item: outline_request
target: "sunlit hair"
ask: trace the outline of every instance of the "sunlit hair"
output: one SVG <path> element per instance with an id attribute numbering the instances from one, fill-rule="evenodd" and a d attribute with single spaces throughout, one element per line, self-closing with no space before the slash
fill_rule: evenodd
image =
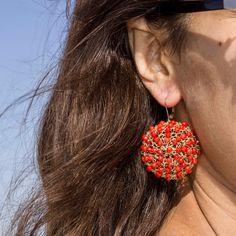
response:
<path id="1" fill-rule="evenodd" d="M 150 25 L 165 32 L 162 46 L 169 48 L 172 53 L 180 54 L 182 45 L 186 40 L 187 33 L 186 15 L 169 15 L 161 16 L 155 7 L 159 1 L 141 0 L 79 0 L 73 5 L 68 0 L 68 13 L 70 4 L 73 10 L 72 14 L 68 16 L 69 28 L 63 53 L 58 65 L 58 73 L 55 82 L 50 90 L 50 95 L 39 124 L 37 148 L 37 160 L 41 182 L 28 200 L 17 211 L 9 229 L 9 234 L 18 236 L 35 235 L 44 227 L 45 235 L 61 236 L 96 235 L 123 235 L 154 235 L 160 228 L 167 214 L 176 202 L 177 196 L 177 186 L 175 182 L 166 183 L 164 179 L 157 179 L 153 174 L 148 174 L 141 163 L 139 149 L 142 141 L 141 136 L 150 126 L 167 117 L 165 108 L 161 107 L 144 86 L 138 75 L 130 50 L 126 24 L 128 20 L 137 17 L 144 17 Z M 37 87 L 34 97 L 42 93 Z"/>

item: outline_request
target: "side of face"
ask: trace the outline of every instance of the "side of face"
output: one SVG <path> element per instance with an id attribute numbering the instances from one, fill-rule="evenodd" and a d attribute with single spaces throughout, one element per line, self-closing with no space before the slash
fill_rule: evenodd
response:
<path id="1" fill-rule="evenodd" d="M 224 10 L 198 13 L 193 14 L 193 20 L 190 26 L 190 36 L 180 66 L 176 67 L 176 71 L 179 84 L 182 89 L 182 94 L 186 109 L 195 129 L 206 157 L 210 162 L 216 171 L 219 172 L 232 188 L 236 186 L 236 174 L 235 170 L 236 166 L 236 13 Z"/>
<path id="2" fill-rule="evenodd" d="M 225 10 L 220 11 L 200 12 L 191 14 L 191 23 L 189 27 L 188 39 L 181 57 L 180 63 L 174 56 L 157 55 L 159 50 L 154 42 L 161 36 L 154 31 L 150 31 L 143 21 L 136 21 L 128 24 L 130 42 L 136 65 L 144 84 L 153 96 L 160 104 L 168 107 L 177 106 L 177 115 L 176 120 L 184 118 L 190 121 L 200 141 L 204 154 L 204 158 L 207 158 L 215 170 L 221 174 L 231 187 L 236 187 L 236 94 L 236 12 Z M 155 69 L 160 66 L 166 69 L 162 71 Z M 184 103 L 185 110 L 177 104 Z M 151 54 L 153 59 L 149 59 Z"/>

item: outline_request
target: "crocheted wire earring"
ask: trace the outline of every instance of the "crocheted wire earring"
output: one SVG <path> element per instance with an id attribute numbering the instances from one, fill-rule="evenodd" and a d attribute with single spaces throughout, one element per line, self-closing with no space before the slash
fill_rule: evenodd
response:
<path id="1" fill-rule="evenodd" d="M 172 109 L 172 113 L 170 116 L 167 107 L 165 107 L 167 112 L 168 120 L 166 121 L 160 121 L 156 126 L 151 126 L 147 132 L 142 135 L 141 155 L 141 159 L 146 168 L 147 172 L 153 172 L 157 178 L 164 178 L 168 181 L 173 180 L 179 180 L 188 174 L 192 173 L 192 169 L 198 162 L 198 158 L 201 154 L 199 142 L 196 137 L 193 131 L 187 121 L 178 122 L 173 120 L 174 114 L 174 106 Z"/>

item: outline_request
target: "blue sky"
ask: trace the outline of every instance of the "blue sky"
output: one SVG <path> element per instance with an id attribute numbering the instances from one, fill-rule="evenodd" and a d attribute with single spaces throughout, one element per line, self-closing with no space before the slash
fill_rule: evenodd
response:
<path id="1" fill-rule="evenodd" d="M 65 7 L 65 0 L 56 0 L 52 1 L 46 0 L 9 0 L 2 1 L 0 9 L 0 112 L 16 98 L 34 88 L 45 70 L 52 61 L 59 46 L 63 41 L 65 21 L 65 16 L 61 15 Z M 32 117 L 32 122 L 27 123 L 26 129 L 21 130 L 20 125 L 27 103 L 24 103 L 9 110 L 0 120 L 0 206 L 2 200 L 6 194 L 12 175 L 17 173 L 25 164 L 24 158 L 33 150 L 34 136 L 34 123 Z M 38 117 L 37 109 L 34 108 L 33 116 Z"/>

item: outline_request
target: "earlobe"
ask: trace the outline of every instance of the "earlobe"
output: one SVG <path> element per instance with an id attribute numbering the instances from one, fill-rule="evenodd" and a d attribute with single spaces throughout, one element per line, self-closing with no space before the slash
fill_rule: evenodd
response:
<path id="1" fill-rule="evenodd" d="M 167 108 L 175 106 L 179 103 L 182 97 L 181 91 L 171 73 L 167 76 L 162 73 L 159 73 L 153 83 L 143 80 L 144 86 L 148 89 L 150 93 L 160 105 L 167 107 Z"/>
<path id="2" fill-rule="evenodd" d="M 167 107 L 167 108 L 176 106 L 180 101 L 182 96 L 180 90 L 175 82 L 174 84 L 173 81 L 167 81 L 162 85 L 160 85 L 155 88 L 152 88 L 150 92 L 152 92 L 151 93 L 161 105 Z"/>
<path id="3" fill-rule="evenodd" d="M 158 40 L 158 35 L 156 35 L 156 32 L 150 30 L 145 21 L 139 19 L 128 24 L 127 23 L 128 28 L 129 40 L 130 46 L 135 63 L 139 74 L 144 84 L 151 94 L 162 106 L 171 107 L 175 106 L 181 99 L 181 93 L 175 78 L 176 76 L 173 63 L 171 63 L 171 59 L 162 53 L 161 46 Z"/>

